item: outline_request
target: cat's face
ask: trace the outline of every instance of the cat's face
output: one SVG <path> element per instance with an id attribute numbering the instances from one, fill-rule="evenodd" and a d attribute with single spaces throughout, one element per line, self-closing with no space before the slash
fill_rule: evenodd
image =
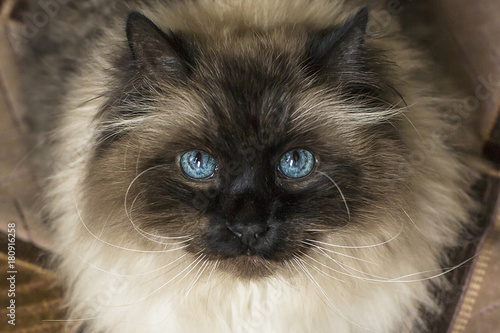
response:
<path id="1" fill-rule="evenodd" d="M 146 242 L 161 239 L 178 239 L 186 251 L 209 260 L 219 260 L 220 267 L 245 277 L 267 276 L 285 267 L 288 260 L 307 255 L 312 243 L 334 233 L 371 232 L 376 226 L 366 224 L 363 217 L 386 205 L 403 181 L 404 147 L 389 109 L 390 99 L 385 93 L 387 85 L 365 46 L 366 10 L 361 12 L 343 27 L 321 30 L 313 33 L 288 27 L 265 33 L 242 34 L 232 40 L 196 40 L 196 36 L 165 35 L 141 15 L 130 14 L 127 31 L 131 49 L 118 65 L 117 87 L 111 89 L 110 100 L 101 113 L 100 135 L 87 179 L 88 191 L 101 194 L 91 199 L 91 211 L 101 214 L 108 210 L 124 218 L 116 225 L 132 230 L 128 237 L 141 238 Z"/>

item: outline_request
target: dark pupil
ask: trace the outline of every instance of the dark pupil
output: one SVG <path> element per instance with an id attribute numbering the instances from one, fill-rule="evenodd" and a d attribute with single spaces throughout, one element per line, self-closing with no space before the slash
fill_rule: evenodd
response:
<path id="1" fill-rule="evenodd" d="M 297 150 L 294 150 L 293 153 L 293 157 L 290 161 L 290 167 L 292 167 L 300 158 L 300 156 Z"/>
<path id="2" fill-rule="evenodd" d="M 197 168 L 200 168 L 202 160 L 202 156 L 200 152 L 197 152 L 195 157 L 195 161 Z"/>

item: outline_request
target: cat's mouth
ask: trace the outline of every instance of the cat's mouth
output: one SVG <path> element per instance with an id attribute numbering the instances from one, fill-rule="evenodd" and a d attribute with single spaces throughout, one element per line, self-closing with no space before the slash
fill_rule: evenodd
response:
<path id="1" fill-rule="evenodd" d="M 216 249 L 205 248 L 206 254 L 214 261 L 218 261 L 218 268 L 233 275 L 246 279 L 256 279 L 263 278 L 282 273 L 287 267 L 286 262 L 292 258 L 294 251 L 290 248 L 275 247 L 269 248 L 255 247 L 242 244 L 238 242 L 227 244 L 218 244 L 222 246 Z"/>

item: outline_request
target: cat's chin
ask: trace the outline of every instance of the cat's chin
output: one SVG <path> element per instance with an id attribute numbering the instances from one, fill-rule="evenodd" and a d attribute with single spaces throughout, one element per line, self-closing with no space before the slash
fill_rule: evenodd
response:
<path id="1" fill-rule="evenodd" d="M 241 255 L 239 256 L 220 260 L 218 265 L 219 269 L 231 274 L 231 276 L 237 276 L 240 278 L 254 280 L 269 277 L 275 275 L 283 269 L 283 264 L 277 261 L 265 259 L 257 255 Z"/>

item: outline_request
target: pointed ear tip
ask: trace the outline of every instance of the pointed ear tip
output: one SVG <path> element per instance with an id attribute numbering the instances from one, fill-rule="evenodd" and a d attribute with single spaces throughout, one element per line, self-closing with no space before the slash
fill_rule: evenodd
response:
<path id="1" fill-rule="evenodd" d="M 145 17 L 144 15 L 137 11 L 131 10 L 133 11 L 130 11 L 128 15 L 128 19 L 142 18 Z"/>
<path id="2" fill-rule="evenodd" d="M 135 22 L 147 19 L 146 18 L 144 15 L 136 11 L 132 11 L 128 14 L 127 19 L 127 26 L 128 26 L 134 22 Z"/>
<path id="3" fill-rule="evenodd" d="M 363 31 L 365 31 L 368 24 L 369 18 L 370 10 L 369 6 L 365 6 L 358 10 L 354 16 L 351 21 L 352 23 Z"/>
<path id="4" fill-rule="evenodd" d="M 360 9 L 359 9 L 355 15 L 355 17 L 357 20 L 361 20 L 365 21 L 365 20 L 367 21 L 371 10 L 370 10 L 369 6 L 365 6 Z"/>
<path id="5" fill-rule="evenodd" d="M 127 17 L 125 27 L 125 31 L 128 42 L 128 44 L 134 59 L 137 59 L 136 51 L 138 39 L 137 35 L 140 31 L 144 30 L 145 22 L 149 22 L 149 19 L 144 15 L 139 12 L 135 11 L 130 11 Z"/>
<path id="6" fill-rule="evenodd" d="M 131 11 L 128 15 L 127 17 L 126 24 L 127 30 L 129 30 L 134 26 L 142 26 L 146 24 L 155 26 L 154 25 L 154 23 L 145 15 L 139 12 L 135 11 Z"/>
<path id="7" fill-rule="evenodd" d="M 364 15 L 370 14 L 369 13 L 371 10 L 371 8 L 367 5 L 359 9 L 358 13 L 362 13 Z"/>
<path id="8" fill-rule="evenodd" d="M 133 35 L 140 32 L 148 29 L 151 27 L 158 29 L 156 26 L 148 17 L 141 13 L 136 11 L 131 11 L 128 15 L 127 20 L 125 26 L 126 34 L 129 41 L 133 38 Z"/>

